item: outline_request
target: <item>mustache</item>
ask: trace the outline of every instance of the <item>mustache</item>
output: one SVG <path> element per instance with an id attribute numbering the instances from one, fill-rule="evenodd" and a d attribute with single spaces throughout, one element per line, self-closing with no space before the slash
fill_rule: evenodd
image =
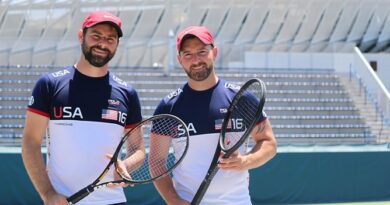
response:
<path id="1" fill-rule="evenodd" d="M 208 67 L 207 66 L 207 64 L 202 62 L 199 63 L 195 64 L 192 64 L 190 67 L 190 69 L 191 69 L 195 67 L 204 66 Z"/>
<path id="2" fill-rule="evenodd" d="M 106 48 L 102 48 L 101 46 L 97 45 L 90 47 L 91 52 L 92 50 L 92 49 L 96 48 L 103 51 L 110 53 L 110 51 Z"/>

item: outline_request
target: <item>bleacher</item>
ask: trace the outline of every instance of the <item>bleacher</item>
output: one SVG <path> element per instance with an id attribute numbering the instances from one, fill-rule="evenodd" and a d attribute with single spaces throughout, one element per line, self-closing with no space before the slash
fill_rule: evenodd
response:
<path id="1" fill-rule="evenodd" d="M 93 10 L 107 10 L 122 18 L 124 35 L 121 39 L 116 55 L 109 64 L 114 67 L 113 72 L 138 89 L 142 103 L 142 110 L 145 117 L 150 116 L 161 97 L 183 84 L 185 76 L 175 58 L 175 44 L 174 37 L 177 32 L 190 25 L 200 25 L 207 26 L 215 36 L 219 54 L 216 63 L 220 76 L 231 82 L 239 84 L 252 77 L 258 77 L 266 82 L 268 89 L 266 109 L 280 143 L 373 143 L 388 142 L 389 130 L 390 97 L 380 97 L 386 95 L 385 91 L 371 73 L 356 48 L 364 52 L 389 51 L 389 22 L 386 9 L 390 4 L 387 0 L 369 2 L 357 0 L 339 1 L 295 0 L 286 2 L 282 1 L 254 0 L 213 0 L 185 1 L 181 0 L 163 1 L 156 0 L 144 1 L 83 1 L 79 0 L 65 1 L 44 0 L 40 1 L 0 1 L 0 123 L 0 138 L 3 143 L 20 143 L 26 106 L 36 79 L 44 72 L 50 72 L 53 67 L 72 64 L 77 61 L 80 53 L 79 43 L 76 35 L 86 14 Z M 356 83 L 358 73 L 362 78 L 359 89 L 352 89 Z M 347 79 L 341 74 L 354 74 L 353 79 Z M 369 90 L 362 93 L 360 89 L 364 83 Z"/>
<path id="2" fill-rule="evenodd" d="M 350 97 L 353 93 L 349 93 L 345 88 L 338 75 L 333 70 L 319 71 L 307 70 L 299 73 L 285 70 L 250 71 L 242 72 L 234 71 L 216 70 L 220 77 L 237 84 L 243 84 L 248 78 L 258 77 L 267 83 L 267 99 L 265 110 L 270 119 L 279 144 L 353 144 L 376 143 L 380 142 L 373 133 L 373 128 L 366 123 L 366 119 L 362 117 L 361 112 Z M 43 73 L 50 72 L 54 69 L 4 68 L 0 72 L 0 141 L 4 144 L 20 144 L 24 122 L 24 118 L 29 97 L 36 80 Z M 148 69 L 134 70 L 114 68 L 112 72 L 136 88 L 140 98 L 144 117 L 151 116 L 161 98 L 182 85 L 186 80 L 185 73 L 178 69 L 168 74 L 158 69 Z"/>
<path id="3" fill-rule="evenodd" d="M 327 1 L 307 0 L 279 1 L 257 0 L 209 0 L 187 1 L 179 0 L 161 1 L 157 0 L 112 2 L 103 0 L 89 1 L 74 0 L 70 1 L 56 1 L 52 0 L 32 1 L 23 0 L 19 1 L 4 0 L 0 2 L 0 65 L 66 65 L 76 60 L 80 53 L 76 34 L 80 27 L 83 19 L 90 10 L 108 10 L 124 19 L 123 24 L 124 35 L 116 57 L 112 60 L 111 65 L 132 67 L 141 66 L 151 66 L 155 63 L 165 64 L 169 61 L 167 51 L 173 47 L 169 42 L 169 32 L 176 33 L 185 27 L 191 25 L 203 25 L 209 27 L 216 38 L 217 44 L 221 46 L 220 52 L 225 59 L 218 62 L 224 67 L 229 66 L 230 61 L 244 61 L 243 51 L 282 52 L 342 52 L 350 50 L 350 45 L 357 45 L 364 52 L 375 52 L 388 50 L 389 30 L 387 12 L 390 3 L 386 0 L 370 1 L 351 0 L 345 1 Z"/>

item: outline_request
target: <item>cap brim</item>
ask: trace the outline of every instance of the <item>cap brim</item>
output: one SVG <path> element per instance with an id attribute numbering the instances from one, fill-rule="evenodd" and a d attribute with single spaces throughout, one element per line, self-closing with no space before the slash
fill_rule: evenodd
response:
<path id="1" fill-rule="evenodd" d="M 199 36 L 202 36 L 195 32 L 189 32 L 182 36 L 180 42 L 178 46 L 177 44 L 177 48 L 179 52 L 180 51 L 183 43 L 189 36 L 192 36 L 197 38 L 202 42 L 207 45 L 211 45 L 214 46 L 213 43 L 208 40 L 201 37 Z"/>
<path id="2" fill-rule="evenodd" d="M 118 25 L 113 22 L 109 21 L 105 21 L 107 22 L 100 22 L 103 23 L 108 23 L 114 27 L 117 31 L 118 33 L 118 37 L 122 37 L 123 35 L 123 33 L 121 29 Z"/>
<path id="3" fill-rule="evenodd" d="M 122 37 L 123 35 L 123 33 L 120 27 L 115 23 L 111 21 L 101 21 L 103 22 L 98 22 L 88 27 L 89 28 L 96 25 L 101 24 L 109 24 L 114 27 L 117 31 L 118 35 L 118 37 Z"/>

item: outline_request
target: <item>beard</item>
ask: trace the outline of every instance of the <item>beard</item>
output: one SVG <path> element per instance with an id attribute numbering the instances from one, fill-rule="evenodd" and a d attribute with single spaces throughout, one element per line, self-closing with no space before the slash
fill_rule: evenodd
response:
<path id="1" fill-rule="evenodd" d="M 83 41 L 82 46 L 81 44 L 83 54 L 84 54 L 86 60 L 92 65 L 96 67 L 102 67 L 108 63 L 113 57 L 115 55 L 115 51 L 113 52 L 110 51 L 110 50 L 102 48 L 98 45 L 93 46 L 89 47 L 87 46 L 85 41 Z M 95 48 L 106 51 L 107 53 L 108 54 L 104 57 L 98 55 L 94 55 L 91 51 Z"/>
<path id="2" fill-rule="evenodd" d="M 213 65 L 207 66 L 207 64 L 205 63 L 200 63 L 196 65 L 191 65 L 189 70 L 185 70 L 185 73 L 186 71 L 188 77 L 193 80 L 198 81 L 202 81 L 208 78 L 211 72 L 213 71 L 214 67 Z M 197 66 L 195 67 L 202 66 L 206 68 L 198 71 L 194 71 L 193 69 L 190 68 L 194 67 Z"/>

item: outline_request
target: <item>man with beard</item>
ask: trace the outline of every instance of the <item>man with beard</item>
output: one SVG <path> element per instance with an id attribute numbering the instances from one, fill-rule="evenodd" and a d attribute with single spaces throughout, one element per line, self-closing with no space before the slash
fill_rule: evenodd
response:
<path id="1" fill-rule="evenodd" d="M 190 133 L 189 149 L 185 158 L 173 172 L 173 177 L 167 177 L 155 182 L 155 186 L 168 205 L 188 205 L 193 198 L 198 188 L 205 176 L 214 155 L 215 150 L 219 141 L 219 133 L 224 115 L 238 89 L 238 86 L 228 83 L 222 79 L 218 78 L 215 72 L 214 65 L 218 52 L 213 36 L 206 27 L 192 26 L 180 32 L 177 37 L 178 60 L 187 75 L 187 83 L 161 100 L 154 114 L 168 113 L 178 116 L 186 123 Z M 244 154 L 242 150 L 236 152 L 226 159 L 220 159 L 220 170 L 215 176 L 202 200 L 202 205 L 219 205 L 223 204 L 246 205 L 251 204 L 249 193 L 249 170 L 263 165 L 271 159 L 276 153 L 276 141 L 269 121 L 263 112 L 260 123 L 253 129 L 257 132 L 252 136 L 255 141 L 255 145 L 249 154 Z"/>
<path id="2" fill-rule="evenodd" d="M 25 166 L 30 177 L 44 204 L 68 204 L 66 198 L 73 194 L 97 178 L 106 165 L 124 133 L 136 124 L 142 120 L 140 104 L 137 92 L 125 82 L 109 72 L 108 63 L 115 53 L 122 35 L 121 20 L 110 13 L 101 11 L 89 13 L 77 35 L 81 45 L 82 53 L 77 63 L 58 71 L 44 75 L 38 80 L 33 90 L 28 106 L 23 136 L 22 155 Z M 125 204 L 126 200 L 123 190 L 124 184 L 117 185 L 111 184 L 110 188 L 99 188 L 77 204 Z M 134 145 L 133 149 L 144 152 L 142 140 L 131 136 L 129 144 Z M 46 167 L 42 157 L 41 144 L 46 132 L 47 156 L 47 163 Z M 110 181 L 119 177 L 112 169 L 105 177 L 106 181 Z"/>

